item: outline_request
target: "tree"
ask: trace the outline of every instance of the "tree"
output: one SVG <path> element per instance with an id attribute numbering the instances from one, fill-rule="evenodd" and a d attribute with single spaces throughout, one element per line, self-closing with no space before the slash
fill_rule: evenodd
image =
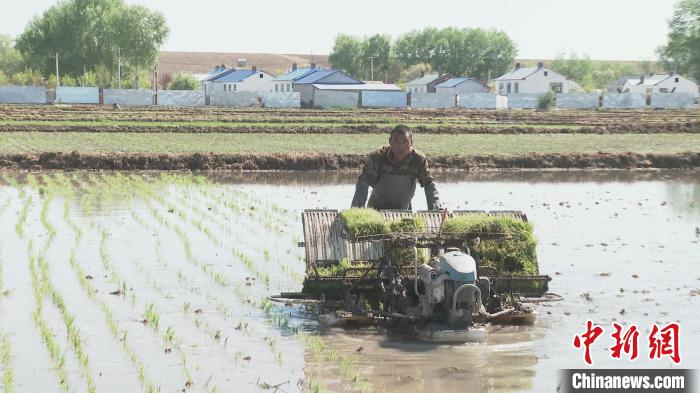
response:
<path id="1" fill-rule="evenodd" d="M 433 70 L 430 64 L 424 63 L 418 63 L 411 66 L 404 70 L 400 74 L 399 81 L 406 83 L 418 78 L 423 74 L 429 74 L 433 72 Z"/>
<path id="2" fill-rule="evenodd" d="M 111 74 L 116 74 L 118 48 L 120 48 L 125 68 L 150 68 L 169 31 L 164 18 L 159 12 L 151 11 L 141 6 L 128 5 L 122 0 L 67 0 L 51 7 L 40 16 L 33 19 L 17 39 L 15 47 L 21 52 L 28 64 L 40 70 L 45 76 L 55 72 L 55 54 L 59 53 L 60 74 L 79 76 L 87 70 L 98 71 L 98 67 L 103 67 Z"/>
<path id="3" fill-rule="evenodd" d="M 171 90 L 197 90 L 202 86 L 193 75 L 185 73 L 176 73 L 169 85 L 165 88 Z"/>
<path id="4" fill-rule="evenodd" d="M 365 39 L 362 43 L 362 55 L 361 62 L 362 76 L 368 80 L 372 79 L 377 80 L 380 78 L 386 80 L 390 65 L 391 45 L 391 41 L 390 37 L 386 35 L 377 34 Z"/>
<path id="5" fill-rule="evenodd" d="M 593 74 L 595 67 L 595 65 L 588 55 L 581 56 L 577 55 L 575 52 L 567 57 L 565 53 L 558 54 L 554 60 L 550 63 L 550 67 L 568 78 L 580 84 L 584 90 L 589 91 L 596 88 L 593 78 Z"/>
<path id="6" fill-rule="evenodd" d="M 667 71 L 680 73 L 692 77 L 697 80 L 700 80 L 700 0 L 680 0 L 676 5 L 673 16 L 669 22 L 669 32 L 667 45 L 659 48 L 658 52 L 662 62 Z"/>
<path id="7" fill-rule="evenodd" d="M 15 49 L 13 41 L 11 37 L 6 35 L 0 35 L 0 70 L 6 75 L 11 75 L 24 69 L 24 63 L 21 55 L 19 51 Z"/>
<path id="8" fill-rule="evenodd" d="M 329 58 L 332 67 L 340 70 L 355 77 L 360 77 L 362 72 L 362 64 L 363 48 L 362 41 L 356 37 L 344 34 L 339 34 L 336 39 L 334 46 Z"/>
<path id="9" fill-rule="evenodd" d="M 438 29 L 429 27 L 421 31 L 414 31 L 403 35 L 397 39 L 394 48 L 397 57 L 406 68 L 421 63 L 428 63 L 435 70 L 441 73 L 448 73 L 458 76 L 469 76 L 484 80 L 490 79 L 506 72 L 511 66 L 517 54 L 517 47 L 505 32 L 475 28 L 467 28 L 463 29 L 453 28 Z"/>

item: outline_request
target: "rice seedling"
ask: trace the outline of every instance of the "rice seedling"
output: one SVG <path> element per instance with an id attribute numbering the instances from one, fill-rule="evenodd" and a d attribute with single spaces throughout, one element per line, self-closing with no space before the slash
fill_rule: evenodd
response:
<path id="1" fill-rule="evenodd" d="M 14 393 L 14 371 L 12 367 L 11 360 L 11 350 L 10 341 L 7 336 L 2 336 L 2 340 L 0 342 L 0 363 L 2 366 L 2 373 L 3 371 L 2 379 L 3 383 L 4 393 Z"/>
<path id="2" fill-rule="evenodd" d="M 17 234 L 20 238 L 24 238 L 24 226 L 26 222 L 28 215 L 29 209 L 32 203 L 32 197 L 30 196 L 29 198 L 25 199 L 17 221 L 15 226 L 15 230 Z"/>
<path id="3" fill-rule="evenodd" d="M 507 216 L 470 215 L 453 217 L 445 220 L 442 230 L 447 233 L 500 234 L 506 236 L 506 240 L 483 240 L 473 248 L 482 265 L 496 267 L 499 271 L 511 274 L 520 274 L 531 275 L 538 274 L 536 255 L 536 240 L 534 236 L 532 224 Z"/>
<path id="4" fill-rule="evenodd" d="M 155 307 L 153 303 L 150 303 L 146 305 L 143 315 L 144 323 L 150 325 L 154 330 L 158 331 L 159 328 L 160 316 Z"/>
<path id="5" fill-rule="evenodd" d="M 164 334 L 164 338 L 166 343 L 172 343 L 175 337 L 175 330 L 172 326 L 168 326 Z"/>

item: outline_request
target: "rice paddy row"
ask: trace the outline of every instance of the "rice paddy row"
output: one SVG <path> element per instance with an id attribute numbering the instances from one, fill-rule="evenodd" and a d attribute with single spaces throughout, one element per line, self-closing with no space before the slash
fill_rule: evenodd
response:
<path id="1" fill-rule="evenodd" d="M 383 134 L 352 135 L 286 134 L 281 135 L 255 134 L 120 133 L 106 133 L 72 132 L 58 133 L 6 132 L 0 134 L 0 154 L 55 152 L 108 153 L 114 152 L 135 153 L 197 153 L 258 154 L 291 153 L 361 154 L 369 152 L 387 143 L 387 136 Z M 513 155 L 535 153 L 596 153 L 600 152 L 619 153 L 625 152 L 642 153 L 671 153 L 696 152 L 700 143 L 700 134 L 688 133 L 668 134 L 619 134 L 601 135 L 555 134 L 548 135 L 530 134 L 503 135 L 497 134 L 464 134 L 456 135 L 434 134 L 414 134 L 414 145 L 429 156 Z"/>
<path id="2" fill-rule="evenodd" d="M 122 174 L 81 176 L 74 174 L 28 175 L 22 182 L 4 172 L 0 178 L 0 215 L 5 219 L 15 216 L 14 230 L 4 230 L 2 239 L 8 238 L 18 245 L 11 250 L 0 243 L 0 291 L 8 280 L 4 262 L 8 256 L 15 262 L 25 260 L 24 270 L 30 280 L 12 276 L 12 285 L 21 289 L 9 298 L 11 310 L 24 300 L 24 294 L 32 293 L 35 337 L 43 345 L 47 363 L 51 364 L 55 380 L 45 382 L 63 391 L 110 391 L 104 376 L 113 371 L 104 367 L 123 358 L 124 386 L 135 385 L 145 392 L 199 389 L 208 392 L 226 391 L 251 384 L 261 390 L 278 385 L 277 378 L 286 375 L 304 391 L 321 391 L 323 383 L 303 375 L 283 348 L 297 345 L 324 359 L 358 390 L 367 391 L 372 389 L 355 367 L 351 356 L 337 353 L 320 338 L 305 332 L 304 324 L 265 298 L 277 288 L 289 289 L 300 283 L 304 268 L 302 256 L 293 249 L 299 234 L 285 229 L 295 225 L 295 214 L 241 190 L 215 187 L 195 176 L 165 175 L 153 178 Z M 13 354 L 27 343 L 16 341 L 18 329 L 27 329 L 19 320 L 11 324 L 0 323 L 0 362 L 5 392 L 21 391 L 35 382 L 27 377 L 35 370 L 17 369 Z M 0 296 L 0 312 L 6 312 L 4 297 Z M 107 345 L 117 352 L 100 351 Z M 214 368 L 211 359 L 222 360 Z M 137 251 L 123 249 L 127 243 Z"/>

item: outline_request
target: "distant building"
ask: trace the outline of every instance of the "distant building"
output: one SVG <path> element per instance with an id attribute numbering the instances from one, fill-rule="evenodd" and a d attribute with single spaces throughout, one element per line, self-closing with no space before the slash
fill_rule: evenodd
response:
<path id="1" fill-rule="evenodd" d="M 273 79 L 274 89 L 275 92 L 293 92 L 293 83 L 298 80 L 322 68 L 317 68 L 315 64 L 312 64 L 312 67 L 302 68 L 298 68 L 296 63 L 293 63 L 290 71 L 282 76 L 277 77 Z"/>
<path id="2" fill-rule="evenodd" d="M 415 93 L 436 93 L 436 86 L 450 79 L 452 75 L 448 74 L 427 74 L 421 73 L 420 77 L 411 81 L 406 84 L 406 88 L 408 92 Z"/>
<path id="3" fill-rule="evenodd" d="M 335 85 L 339 86 L 356 85 L 361 85 L 364 83 L 338 70 L 326 69 L 317 68 L 313 62 L 310 68 L 304 68 L 296 69 L 295 65 L 292 66 L 292 71 L 284 75 L 274 79 L 273 83 L 278 86 L 278 92 L 284 87 L 284 91 L 288 91 L 290 83 L 292 91 L 301 93 L 301 106 L 313 106 L 314 93 L 320 85 Z"/>
<path id="4" fill-rule="evenodd" d="M 649 94 L 652 93 L 686 93 L 693 94 L 698 93 L 698 84 L 691 80 L 677 74 L 650 74 L 639 76 L 628 76 L 617 80 L 607 87 L 608 92 Z"/>
<path id="5" fill-rule="evenodd" d="M 484 93 L 489 92 L 489 87 L 478 79 L 466 77 L 455 77 L 447 80 L 435 86 L 436 93 L 447 94 L 476 93 Z"/>
<path id="6" fill-rule="evenodd" d="M 513 70 L 495 79 L 497 92 L 502 95 L 515 94 L 543 94 L 553 90 L 556 93 L 566 93 L 580 85 L 574 82 L 569 80 L 563 75 L 545 67 L 542 63 L 538 63 L 538 67 L 521 67 L 518 62 Z"/>
<path id="7" fill-rule="evenodd" d="M 202 82 L 204 89 L 205 96 L 210 95 L 212 91 L 217 91 L 238 92 L 245 91 L 249 92 L 272 91 L 274 87 L 273 81 L 274 76 L 267 72 L 258 69 L 254 66 L 250 69 L 240 69 L 220 67 L 215 68 Z"/>

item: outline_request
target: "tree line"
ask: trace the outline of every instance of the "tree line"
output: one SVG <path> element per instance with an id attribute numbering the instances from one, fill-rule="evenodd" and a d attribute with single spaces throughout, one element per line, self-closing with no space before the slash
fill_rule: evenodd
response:
<path id="1" fill-rule="evenodd" d="M 407 33 L 393 40 L 388 35 L 376 34 L 365 38 L 342 34 L 337 37 L 329 59 L 332 66 L 358 78 L 367 80 L 372 79 L 388 82 L 404 82 L 421 71 L 448 73 L 456 76 L 465 75 L 487 80 L 506 72 L 512 65 L 517 54 L 517 47 L 507 34 L 501 31 L 476 28 L 455 28 L 451 27 L 442 29 L 429 27 Z"/>

